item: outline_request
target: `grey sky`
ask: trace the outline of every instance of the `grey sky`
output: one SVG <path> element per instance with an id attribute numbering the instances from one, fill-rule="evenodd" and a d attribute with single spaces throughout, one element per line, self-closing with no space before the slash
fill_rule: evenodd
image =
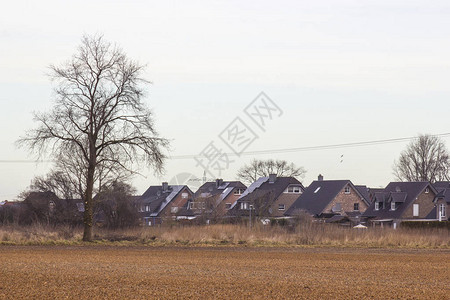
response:
<path id="1" fill-rule="evenodd" d="M 46 75 L 48 65 L 62 63 L 74 53 L 83 34 L 103 33 L 106 39 L 120 45 L 130 57 L 148 65 L 146 77 L 154 83 L 149 88 L 148 104 L 154 110 L 158 132 L 172 140 L 172 155 L 197 154 L 225 128 L 235 117 L 243 115 L 243 109 L 263 90 L 285 111 L 281 117 L 273 121 L 248 150 L 260 150 L 299 147 L 413 136 L 419 133 L 450 133 L 450 120 L 445 116 L 449 110 L 450 80 L 450 4 L 446 1 L 377 1 L 31 1 L 10 1 L 4 3 L 0 20 L 0 99 L 2 107 L 0 160 L 19 160 L 30 159 L 26 152 L 15 148 L 14 141 L 28 129 L 33 127 L 31 112 L 46 110 L 51 107 L 52 86 Z M 303 183 L 308 184 L 321 172 L 327 178 L 351 179 L 354 183 L 383 186 L 393 179 L 391 172 L 392 163 L 407 143 L 395 143 L 374 146 L 257 156 L 286 159 L 306 168 L 308 172 Z M 0 163 L 0 200 L 11 199 L 27 186 L 34 175 L 46 173 L 48 164 Z M 140 170 L 147 177 L 137 177 L 133 182 L 141 193 L 149 185 L 158 183 L 182 172 L 191 172 L 201 177 L 203 172 L 192 159 L 168 161 L 166 176 L 155 178 L 151 170 Z M 253 157 L 244 156 L 235 160 L 221 176 L 233 180 L 237 169 Z"/>

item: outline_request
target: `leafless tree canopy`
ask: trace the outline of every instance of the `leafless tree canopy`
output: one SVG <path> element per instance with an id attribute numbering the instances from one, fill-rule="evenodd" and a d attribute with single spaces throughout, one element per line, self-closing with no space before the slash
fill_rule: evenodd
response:
<path id="1" fill-rule="evenodd" d="M 53 170 L 45 176 L 37 176 L 33 179 L 31 184 L 29 188 L 32 191 L 45 192 L 49 191 L 55 193 L 59 198 L 68 199 L 74 199 L 74 191 L 76 191 L 76 187 L 73 186 L 71 180 L 67 174 L 57 170 Z"/>
<path id="2" fill-rule="evenodd" d="M 279 177 L 299 177 L 301 178 L 305 175 L 306 171 L 303 167 L 296 167 L 293 163 L 289 163 L 284 160 L 275 160 L 271 159 L 265 160 L 258 160 L 254 159 L 251 163 L 240 168 L 238 171 L 237 177 L 241 180 L 247 183 L 252 183 L 261 177 L 268 176 L 271 174 L 275 174 Z"/>
<path id="3" fill-rule="evenodd" d="M 84 240 L 92 240 L 92 197 L 95 181 L 105 177 L 104 171 L 111 177 L 116 177 L 120 174 L 133 172 L 136 163 L 145 162 L 156 170 L 161 172 L 165 158 L 162 150 L 168 146 L 168 141 L 160 137 L 154 129 L 153 118 L 150 111 L 142 100 L 145 86 L 148 82 L 140 77 L 144 67 L 131 60 L 118 48 L 105 41 L 102 37 L 84 36 L 77 52 L 71 60 L 60 66 L 51 66 L 51 76 L 56 86 L 55 90 L 56 94 L 54 107 L 50 112 L 34 114 L 38 127 L 19 140 L 19 145 L 24 145 L 41 155 L 49 153 L 62 160 L 63 167 L 78 169 L 85 205 L 85 214 L 84 219 L 85 229 Z"/>
<path id="4" fill-rule="evenodd" d="M 398 180 L 407 181 L 428 181 L 432 182 L 445 180 L 449 180 L 450 160 L 449 153 L 443 141 L 439 137 L 428 135 L 420 135 L 417 139 L 413 140 L 401 154 L 399 160 L 395 162 L 393 167 L 394 173 Z"/>

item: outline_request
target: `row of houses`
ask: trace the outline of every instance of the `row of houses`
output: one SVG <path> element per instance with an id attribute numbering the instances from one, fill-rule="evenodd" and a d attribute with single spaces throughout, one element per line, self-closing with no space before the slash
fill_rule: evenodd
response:
<path id="1" fill-rule="evenodd" d="M 210 218 L 224 218 L 249 217 L 253 216 L 261 219 L 274 218 L 292 219 L 305 214 L 311 216 L 317 220 L 329 223 L 354 224 L 366 224 L 397 227 L 402 221 L 447 221 L 450 202 L 450 182 L 437 182 L 433 184 L 429 182 L 391 182 L 384 188 L 371 188 L 361 185 L 355 185 L 349 180 L 324 180 L 321 175 L 306 188 L 294 177 L 279 177 L 273 175 L 259 179 L 247 187 L 239 181 L 225 181 L 218 179 L 214 182 L 206 182 L 194 193 L 186 186 L 170 186 L 166 184 L 150 187 L 143 195 L 139 201 L 147 209 L 141 209 L 143 222 L 148 225 L 159 224 L 165 219 L 193 219 L 203 216 Z M 152 200 L 161 197 L 158 201 Z"/>
<path id="2" fill-rule="evenodd" d="M 306 188 L 295 177 L 280 177 L 273 174 L 260 178 L 248 187 L 239 181 L 224 181 L 220 179 L 210 182 L 205 182 L 195 193 L 186 185 L 170 185 L 164 181 L 161 185 L 151 186 L 140 196 L 130 197 L 141 223 L 147 226 L 159 225 L 168 220 L 190 220 L 201 219 L 206 221 L 224 219 L 247 218 L 252 217 L 264 220 L 271 219 L 291 219 L 306 215 L 313 217 L 316 221 L 349 225 L 366 224 L 397 227 L 402 221 L 447 221 L 450 202 L 450 182 L 391 182 L 384 188 L 371 188 L 361 185 L 355 185 L 349 180 L 324 180 L 322 174 Z M 83 210 L 82 201 L 71 200 L 79 213 Z M 50 205 L 55 205 L 57 201 L 52 199 Z"/>

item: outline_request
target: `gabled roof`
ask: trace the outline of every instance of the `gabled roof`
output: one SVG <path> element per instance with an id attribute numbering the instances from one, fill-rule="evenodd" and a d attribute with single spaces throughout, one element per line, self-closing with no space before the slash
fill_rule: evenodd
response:
<path id="1" fill-rule="evenodd" d="M 389 196 L 389 193 L 385 192 L 376 192 L 374 196 L 374 201 L 372 202 L 384 202 L 382 203 L 386 202 Z"/>
<path id="2" fill-rule="evenodd" d="M 297 185 L 301 187 L 302 191 L 304 190 L 303 185 L 296 178 L 292 177 L 276 177 L 275 182 L 271 183 L 268 177 L 260 177 L 257 181 L 250 185 L 237 201 L 233 204 L 232 209 L 238 202 L 247 201 L 251 202 L 263 196 L 268 196 L 271 198 L 267 200 L 271 202 L 276 200 L 286 189 L 290 185 Z"/>
<path id="3" fill-rule="evenodd" d="M 151 217 L 157 217 L 162 211 L 172 200 L 176 198 L 179 193 L 185 188 L 189 191 L 191 190 L 185 185 L 168 185 L 167 190 L 163 190 L 163 188 L 160 184 L 159 186 L 150 186 L 143 194 L 140 199 L 140 203 L 144 205 L 149 205 L 149 212 L 145 212 Z"/>
<path id="4" fill-rule="evenodd" d="M 213 182 L 206 182 L 195 192 L 194 196 L 195 198 L 202 197 L 209 197 L 213 196 L 220 195 L 221 200 L 225 199 L 231 192 L 235 188 L 239 188 L 244 189 L 248 188 L 240 181 L 225 181 L 219 182 L 219 186 L 217 180 Z"/>
<path id="5" fill-rule="evenodd" d="M 322 180 L 320 181 L 313 181 L 309 186 L 303 193 L 286 212 L 285 215 L 288 216 L 294 215 L 300 210 L 306 211 L 313 215 L 320 215 L 327 206 L 338 194 L 344 187 L 348 184 L 354 188 L 354 189 L 365 202 L 369 205 L 369 200 L 365 198 L 353 184 L 352 184 L 350 180 Z"/>
<path id="6" fill-rule="evenodd" d="M 362 215 L 365 217 L 375 217 L 378 219 L 399 219 L 405 211 L 424 190 L 428 187 L 435 193 L 438 191 L 428 182 L 391 182 L 386 187 L 382 193 L 375 193 L 375 200 Z M 375 210 L 375 202 L 383 202 L 384 206 L 378 210 Z M 391 210 L 390 202 L 393 201 L 399 204 L 395 210 Z"/>
<path id="7" fill-rule="evenodd" d="M 438 190 L 445 188 L 450 188 L 450 181 L 438 181 L 433 184 L 434 187 Z"/>
<path id="8" fill-rule="evenodd" d="M 440 190 L 437 194 L 434 200 L 432 201 L 436 202 L 439 199 L 444 199 L 447 204 L 450 204 L 450 188 L 438 188 L 438 190 Z"/>
<path id="9" fill-rule="evenodd" d="M 404 203 L 407 197 L 407 193 L 405 192 L 391 192 L 390 197 L 390 201 L 392 201 L 396 203 Z"/>
<path id="10" fill-rule="evenodd" d="M 356 189 L 362 196 L 367 202 L 370 202 L 369 188 L 365 185 L 354 185 Z"/>

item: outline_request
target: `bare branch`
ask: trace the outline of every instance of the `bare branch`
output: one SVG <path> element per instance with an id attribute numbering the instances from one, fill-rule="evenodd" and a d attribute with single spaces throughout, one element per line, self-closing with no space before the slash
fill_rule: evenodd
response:
<path id="1" fill-rule="evenodd" d="M 251 163 L 242 167 L 238 170 L 237 177 L 243 181 L 247 183 L 252 183 L 261 177 L 269 176 L 269 174 L 275 174 L 279 177 L 298 177 L 303 178 L 306 172 L 306 170 L 302 167 L 297 167 L 292 163 L 289 164 L 286 160 L 275 160 L 271 159 L 265 160 L 258 160 L 254 159 Z"/>

